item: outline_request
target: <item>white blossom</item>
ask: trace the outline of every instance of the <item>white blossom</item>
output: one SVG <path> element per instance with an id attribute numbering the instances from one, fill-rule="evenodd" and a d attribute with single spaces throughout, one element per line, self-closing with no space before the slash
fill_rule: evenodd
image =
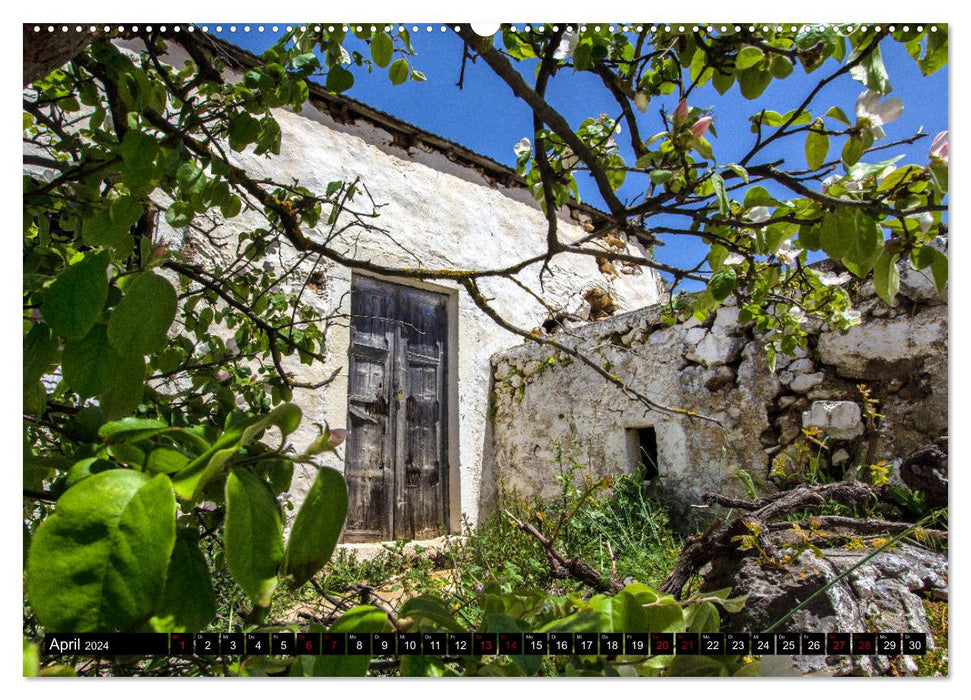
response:
<path id="1" fill-rule="evenodd" d="M 745 262 L 745 257 L 735 252 L 731 252 L 726 258 L 723 264 L 729 266 L 733 266 L 741 264 Z"/>
<path id="2" fill-rule="evenodd" d="M 805 321 L 807 316 L 805 312 L 801 307 L 797 306 L 792 306 L 789 310 L 790 317 L 798 323 L 801 324 Z"/>
<path id="3" fill-rule="evenodd" d="M 847 321 L 851 325 L 856 325 L 860 323 L 861 315 L 861 311 L 854 309 L 847 309 L 841 313 L 842 318 Z"/>
<path id="4" fill-rule="evenodd" d="M 576 32 L 571 30 L 566 32 L 562 35 L 560 43 L 554 53 L 553 58 L 557 60 L 562 60 L 571 57 L 578 44 L 579 38 Z"/>
<path id="5" fill-rule="evenodd" d="M 771 212 L 769 208 L 765 206 L 757 206 L 749 210 L 748 215 L 749 220 L 755 223 L 761 223 L 768 220 L 771 216 Z"/>
<path id="6" fill-rule="evenodd" d="M 526 153 L 530 153 L 532 150 L 530 140 L 527 138 L 523 138 L 518 142 L 514 145 L 513 149 L 515 156 L 516 154 L 517 159 Z"/>
<path id="7" fill-rule="evenodd" d="M 837 275 L 831 272 L 818 272 L 818 279 L 823 286 L 835 286 L 844 284 L 850 281 L 851 275 L 846 272 Z"/>
<path id="8" fill-rule="evenodd" d="M 856 114 L 859 120 L 868 128 L 875 139 L 883 139 L 886 135 L 882 126 L 897 119 L 902 115 L 904 107 L 902 101 L 895 97 L 886 99 L 881 103 L 881 95 L 867 88 L 859 97 L 856 103 Z"/>
<path id="9" fill-rule="evenodd" d="M 776 257 L 785 264 L 790 266 L 795 264 L 795 261 L 801 251 L 797 248 L 795 248 L 790 240 L 786 240 L 781 244 L 776 252 Z"/>

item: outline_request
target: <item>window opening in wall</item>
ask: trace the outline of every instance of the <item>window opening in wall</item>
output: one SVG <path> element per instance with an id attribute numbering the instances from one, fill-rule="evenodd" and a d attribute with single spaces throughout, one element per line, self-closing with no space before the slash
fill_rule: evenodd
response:
<path id="1" fill-rule="evenodd" d="M 650 481 L 660 476 L 658 456 L 656 429 L 652 426 L 628 429 L 628 438 L 629 452 L 631 459 L 631 471 L 639 475 L 643 481 Z"/>

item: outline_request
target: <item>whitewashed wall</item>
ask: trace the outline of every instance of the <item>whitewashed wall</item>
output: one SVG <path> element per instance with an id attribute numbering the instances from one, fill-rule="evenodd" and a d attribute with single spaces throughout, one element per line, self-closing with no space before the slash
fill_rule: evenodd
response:
<path id="1" fill-rule="evenodd" d="M 283 132 L 281 154 L 270 158 L 244 153 L 236 159 L 254 177 L 292 183 L 323 193 L 330 181 L 361 179 L 381 208 L 377 223 L 388 235 L 371 233 L 333 244 L 340 251 L 384 266 L 469 269 L 498 268 L 543 252 L 547 225 L 541 210 L 524 188 L 496 186 L 484 173 L 451 161 L 442 153 L 420 145 L 407 151 L 393 144 L 390 133 L 362 120 L 354 124 L 337 124 L 328 114 L 309 103 L 300 115 L 283 109 L 274 112 Z M 456 531 L 463 513 L 475 524 L 479 515 L 483 471 L 491 354 L 523 342 L 520 338 L 495 326 L 454 283 L 433 284 L 410 283 L 451 294 L 452 335 L 449 374 L 454 378 L 450 413 L 451 525 Z M 521 273 L 519 278 L 556 307 L 584 313 L 583 293 L 592 287 L 610 291 L 622 312 L 657 302 L 663 289 L 657 276 L 646 269 L 608 279 L 599 272 L 595 259 L 587 256 L 558 256 L 542 292 L 538 284 L 539 264 Z M 304 410 L 305 422 L 292 441 L 298 451 L 316 434 L 310 423 L 325 420 L 334 428 L 346 425 L 349 332 L 346 319 L 327 336 L 327 363 L 309 368 L 292 362 L 297 381 L 318 381 L 337 371 L 336 379 L 323 390 L 296 390 L 294 400 Z M 482 291 L 508 320 L 529 330 L 540 326 L 548 312 L 526 292 L 507 280 L 484 282 Z M 229 244 L 218 249 L 197 235 L 188 240 L 184 231 L 162 230 L 162 236 L 174 246 L 191 246 L 196 261 L 213 265 L 234 255 L 233 234 L 250 227 L 267 225 L 256 213 L 245 213 L 221 226 L 218 232 Z M 322 261 L 317 268 L 325 280 L 304 297 L 324 313 L 350 313 L 351 270 Z M 560 239 L 574 241 L 587 233 L 565 208 L 560 217 Z M 266 261 L 277 269 L 297 261 L 296 251 L 285 246 Z M 304 469 L 295 476 L 293 493 L 298 501 L 310 484 L 313 472 Z M 289 286 L 296 291 L 312 265 L 305 262 Z M 322 224 L 313 234 L 320 239 L 325 229 Z"/>

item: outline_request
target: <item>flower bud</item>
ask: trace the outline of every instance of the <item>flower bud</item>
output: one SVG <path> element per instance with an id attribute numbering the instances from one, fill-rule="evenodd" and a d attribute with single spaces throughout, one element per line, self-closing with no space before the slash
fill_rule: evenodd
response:
<path id="1" fill-rule="evenodd" d="M 690 128 L 692 135 L 696 138 L 701 138 L 705 135 L 713 120 L 711 116 L 705 116 L 694 123 Z"/>
<path id="2" fill-rule="evenodd" d="M 646 93 L 642 92 L 635 93 L 634 101 L 635 105 L 640 112 L 646 112 L 649 104 L 650 98 Z"/>
<path id="3" fill-rule="evenodd" d="M 682 98 L 679 102 L 675 110 L 673 115 L 676 120 L 684 119 L 688 114 L 688 107 L 686 99 Z"/>
<path id="4" fill-rule="evenodd" d="M 929 153 L 930 157 L 939 159 L 946 163 L 948 162 L 949 140 L 948 131 L 942 131 L 934 139 Z"/>
<path id="5" fill-rule="evenodd" d="M 332 429 L 330 432 L 330 436 L 327 443 L 332 447 L 336 447 L 343 443 L 347 437 L 348 431 L 347 429 Z"/>

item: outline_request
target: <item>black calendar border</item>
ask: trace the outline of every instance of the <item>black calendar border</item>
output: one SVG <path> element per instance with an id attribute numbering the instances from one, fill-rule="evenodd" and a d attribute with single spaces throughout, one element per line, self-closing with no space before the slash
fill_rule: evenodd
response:
<path id="1" fill-rule="evenodd" d="M 278 656 L 367 654 L 384 657 L 414 655 L 455 656 L 517 655 L 562 656 L 727 655 L 877 656 L 922 655 L 927 652 L 927 635 L 921 632 L 796 633 L 703 632 L 532 632 L 524 633 L 474 632 L 458 633 L 435 631 L 384 633 L 365 633 L 257 631 L 246 633 L 46 633 L 41 648 L 45 656 L 160 656 L 171 657 L 196 656 Z M 382 643 L 380 652 L 374 642 L 375 634 Z"/>

